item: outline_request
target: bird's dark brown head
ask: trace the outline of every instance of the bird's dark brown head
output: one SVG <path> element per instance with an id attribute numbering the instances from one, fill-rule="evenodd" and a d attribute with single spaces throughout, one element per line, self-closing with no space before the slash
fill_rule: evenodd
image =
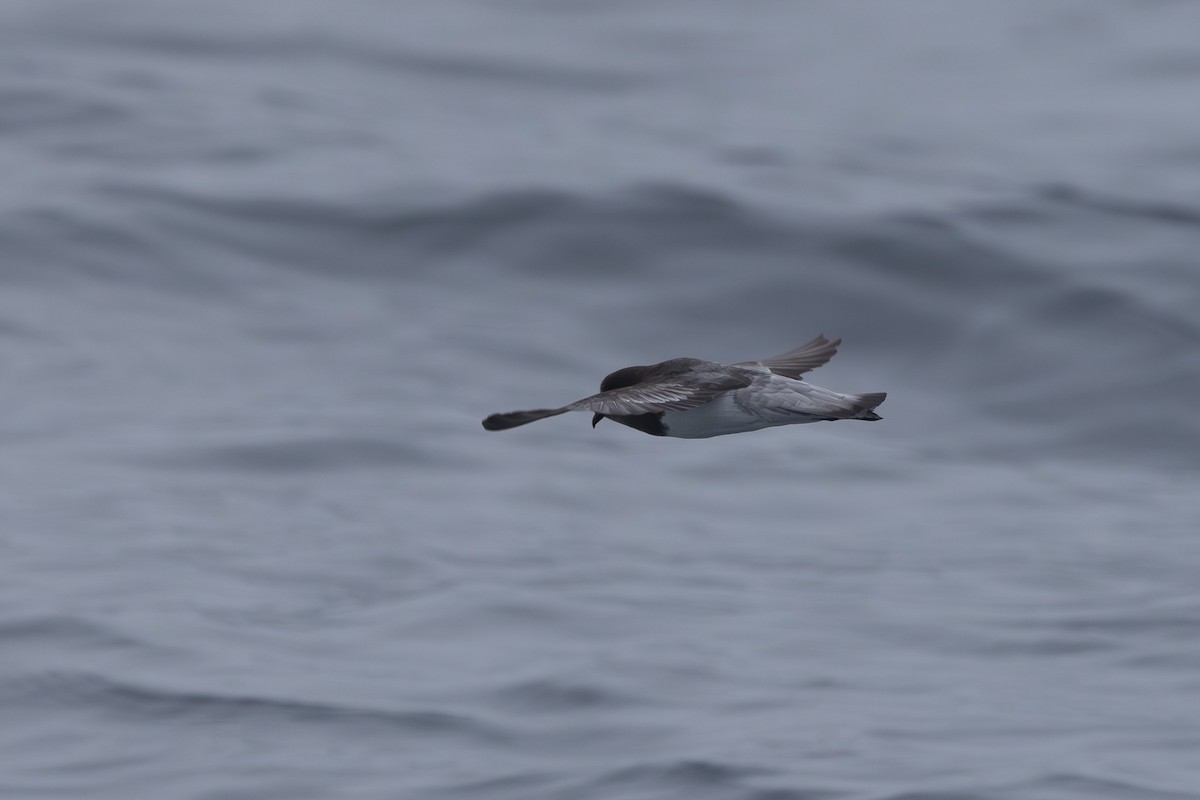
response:
<path id="1" fill-rule="evenodd" d="M 643 366 L 633 366 L 621 369 L 609 374 L 602 380 L 600 388 L 601 392 L 622 388 L 641 382 L 648 367 Z M 593 428 L 606 416 L 598 413 L 593 416 L 592 424 Z"/>
<path id="2" fill-rule="evenodd" d="M 609 374 L 602 380 L 600 388 L 601 392 L 622 388 L 641 382 L 647 369 L 644 365 L 624 368 Z"/>

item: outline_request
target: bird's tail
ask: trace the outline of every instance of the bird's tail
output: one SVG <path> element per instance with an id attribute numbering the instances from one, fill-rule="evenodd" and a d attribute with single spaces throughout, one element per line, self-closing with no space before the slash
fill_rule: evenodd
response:
<path id="1" fill-rule="evenodd" d="M 538 409 L 494 414 L 487 417 L 482 423 L 484 429 L 492 431 L 509 429 L 549 417 L 565 413 L 569 408 L 557 408 L 555 409 Z"/>
<path id="2" fill-rule="evenodd" d="M 884 391 L 879 393 L 868 393 L 849 396 L 855 403 L 854 412 L 850 418 L 868 421 L 877 421 L 883 418 L 873 410 L 885 401 L 887 395 Z"/>

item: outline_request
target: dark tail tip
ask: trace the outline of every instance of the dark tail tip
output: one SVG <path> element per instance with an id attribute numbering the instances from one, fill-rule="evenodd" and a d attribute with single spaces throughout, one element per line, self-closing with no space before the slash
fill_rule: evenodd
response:
<path id="1" fill-rule="evenodd" d="M 564 413 L 567 409 L 541 409 L 494 414 L 489 416 L 482 421 L 482 425 L 486 430 L 495 431 L 513 428 L 548 417 Z"/>

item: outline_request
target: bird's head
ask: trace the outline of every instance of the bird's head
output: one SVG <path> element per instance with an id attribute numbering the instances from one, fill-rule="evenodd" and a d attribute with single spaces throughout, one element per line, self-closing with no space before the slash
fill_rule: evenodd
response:
<path id="1" fill-rule="evenodd" d="M 644 377 L 647 367 L 643 366 L 634 366 L 621 369 L 607 375 L 602 381 L 600 387 L 601 393 L 630 386 L 640 382 Z M 592 423 L 593 429 L 607 415 L 596 413 L 593 417 Z"/>

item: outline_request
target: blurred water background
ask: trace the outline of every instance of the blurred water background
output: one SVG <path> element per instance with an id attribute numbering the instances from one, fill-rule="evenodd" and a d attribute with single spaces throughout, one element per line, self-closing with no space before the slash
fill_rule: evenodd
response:
<path id="1" fill-rule="evenodd" d="M 1200 5 L 1150 0 L 862 3 L 530 0 L 288 0 L 1 0 L 0 34 L 0 798 L 296 798 L 876 800 L 1178 800 L 1200 794 Z M 823 333 L 845 339 L 840 355 L 811 380 L 842 391 L 890 391 L 880 424 L 816 424 L 699 441 L 661 439 L 573 414 L 498 435 L 479 428 L 486 413 L 574 401 L 614 368 L 679 356 L 732 360 L 769 356 Z"/>

